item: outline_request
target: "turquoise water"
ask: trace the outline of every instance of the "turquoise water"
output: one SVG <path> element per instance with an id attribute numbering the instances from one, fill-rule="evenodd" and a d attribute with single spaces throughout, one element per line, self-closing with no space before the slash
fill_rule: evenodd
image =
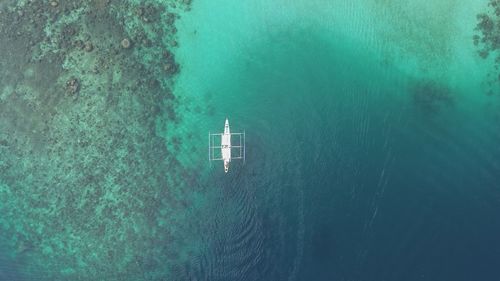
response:
<path id="1" fill-rule="evenodd" d="M 0 281 L 41 280 L 358 280 L 498 280 L 500 253 L 500 161 L 500 88 L 497 28 L 490 19 L 476 15 L 486 12 L 500 24 L 492 5 L 482 1 L 418 1 L 410 3 L 388 0 L 347 1 L 343 0 L 220 0 L 74 1 L 5 1 L 0 3 L 0 44 L 0 90 Z M 221 162 L 208 163 L 207 133 L 221 131 L 227 116 L 233 132 L 246 131 L 246 163 L 234 161 L 226 175 Z"/>
<path id="2" fill-rule="evenodd" d="M 206 167 L 206 132 L 221 129 L 226 116 L 235 130 L 247 130 L 247 163 L 234 165 L 226 176 L 220 163 L 213 164 L 199 183 L 212 193 L 206 217 L 205 247 L 186 272 L 194 280 L 493 280 L 499 272 L 495 265 L 500 255 L 498 209 L 500 205 L 498 149 L 499 132 L 498 97 L 486 95 L 485 77 L 491 65 L 478 57 L 471 41 L 478 13 L 487 8 L 477 1 L 448 1 L 416 3 L 400 3 L 393 1 L 197 1 L 179 24 L 181 48 L 176 52 L 183 69 L 176 83 L 176 93 L 195 104 L 184 120 L 201 135 L 185 145 L 185 162 Z"/>

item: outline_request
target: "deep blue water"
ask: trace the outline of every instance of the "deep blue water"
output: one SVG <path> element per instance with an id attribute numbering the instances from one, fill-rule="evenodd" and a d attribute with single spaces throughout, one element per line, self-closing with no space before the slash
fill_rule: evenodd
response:
<path id="1" fill-rule="evenodd" d="M 342 6 L 339 1 L 337 10 L 324 3 L 325 11 L 316 10 L 323 5 L 316 0 L 306 4 L 296 0 L 275 11 L 272 4 L 256 1 L 244 4 L 213 5 L 201 0 L 184 21 L 184 36 L 179 54 L 183 68 L 177 91 L 194 99 L 202 99 L 211 109 L 192 120 L 195 128 L 203 132 L 219 128 L 227 115 L 235 130 L 245 129 L 247 134 L 247 161 L 245 165 L 236 164 L 226 176 L 217 164 L 200 184 L 214 191 L 213 208 L 207 214 L 210 227 L 204 235 L 207 247 L 189 269 L 191 280 L 494 280 L 499 277 L 500 242 L 497 237 L 500 232 L 500 164 L 498 99 L 486 99 L 480 80 L 463 80 L 468 75 L 464 65 L 443 66 L 437 53 L 407 53 L 391 62 L 384 61 L 405 42 L 383 43 L 384 39 L 373 39 L 372 19 L 363 16 L 362 4 Z M 467 40 L 452 43 L 458 52 L 470 52 Z M 474 73 L 481 73 L 483 65 L 474 64 L 466 66 Z M 317 18 L 329 13 L 331 18 L 322 23 L 311 16 L 315 11 Z M 330 20 L 345 23 L 327 29 Z M 417 50 L 427 42 L 411 42 Z M 402 20 L 399 15 L 389 14 L 393 21 Z M 439 58 L 434 63 L 426 60 L 430 56 Z M 345 35 L 344 30 L 360 32 Z M 196 146 L 204 146 L 202 138 Z"/>

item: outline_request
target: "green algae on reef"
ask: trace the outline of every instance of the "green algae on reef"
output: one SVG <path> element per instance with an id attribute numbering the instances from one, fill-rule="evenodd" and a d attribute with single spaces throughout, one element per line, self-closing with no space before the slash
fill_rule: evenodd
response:
<path id="1" fill-rule="evenodd" d="M 9 241 L 13 259 L 27 261 L 23 269 L 27 275 L 34 274 L 38 280 L 136 280 L 138 276 L 157 280 L 168 277 L 168 272 L 186 258 L 181 249 L 188 238 L 181 221 L 191 214 L 187 209 L 190 198 L 178 174 L 187 173 L 174 157 L 175 152 L 165 146 L 165 139 L 177 138 L 170 132 L 180 120 L 176 108 L 179 104 L 171 90 L 174 76 L 179 70 L 172 50 L 177 46 L 175 22 L 181 12 L 189 9 L 189 1 L 121 1 L 93 0 L 89 1 L 13 1 L 0 6 L 0 51 L 3 55 L 0 59 L 0 188 L 0 229 L 4 238 Z"/>

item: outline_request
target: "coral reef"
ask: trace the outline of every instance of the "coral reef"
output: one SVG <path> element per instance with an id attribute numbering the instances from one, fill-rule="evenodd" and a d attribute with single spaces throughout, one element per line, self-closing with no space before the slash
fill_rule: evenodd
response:
<path id="1" fill-rule="evenodd" d="M 499 53 L 500 45 L 500 0 L 491 0 L 488 2 L 489 12 L 478 14 L 477 19 L 478 23 L 475 29 L 476 33 L 472 39 L 474 44 L 477 48 L 478 53 L 481 58 L 486 59 L 492 56 L 494 57 L 494 70 L 488 74 L 488 83 L 489 89 L 487 93 L 489 96 L 499 92 L 500 80 L 500 51 Z"/>
<path id="2" fill-rule="evenodd" d="M 168 280 L 170 268 L 179 266 L 187 257 L 181 250 L 187 239 L 182 220 L 193 213 L 189 195 L 178 175 L 188 174 L 175 158 L 175 146 L 167 148 L 165 140 L 183 138 L 173 131 L 180 121 L 177 107 L 179 102 L 171 92 L 174 74 L 180 71 L 172 50 L 177 44 L 175 38 L 175 21 L 183 11 L 189 10 L 189 1 L 147 1 L 76 0 L 72 1 L 19 1 L 0 6 L 0 52 L 5 55 L 0 58 L 0 214 L 0 230 L 10 242 L 15 256 L 30 260 L 26 272 L 36 272 L 36 280 Z"/>

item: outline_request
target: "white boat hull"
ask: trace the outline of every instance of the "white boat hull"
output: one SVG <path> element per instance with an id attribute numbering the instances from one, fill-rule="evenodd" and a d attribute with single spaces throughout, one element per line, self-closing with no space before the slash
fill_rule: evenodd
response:
<path id="1" fill-rule="evenodd" d="M 222 159 L 224 163 L 224 169 L 225 173 L 227 173 L 229 169 L 229 164 L 231 161 L 231 136 L 229 124 L 228 120 L 226 117 L 225 123 L 224 132 L 221 137 L 221 151 Z"/>
<path id="2" fill-rule="evenodd" d="M 224 165 L 224 169 L 225 173 L 228 173 L 230 164 L 232 160 L 237 159 L 241 159 L 245 163 L 245 132 L 241 133 L 231 133 L 228 120 L 226 117 L 224 129 L 223 133 L 208 133 L 208 157 L 209 161 L 223 161 Z M 220 157 L 218 156 L 218 152 L 220 148 Z M 217 141 L 220 137 L 220 143 Z"/>

